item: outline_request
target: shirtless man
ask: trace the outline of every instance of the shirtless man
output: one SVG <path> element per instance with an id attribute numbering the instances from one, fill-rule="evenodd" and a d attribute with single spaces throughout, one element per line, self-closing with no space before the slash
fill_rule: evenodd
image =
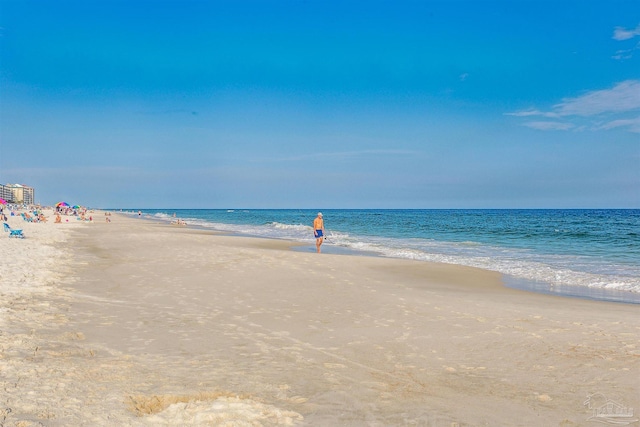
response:
<path id="1" fill-rule="evenodd" d="M 319 212 L 313 223 L 314 235 L 316 239 L 316 244 L 317 252 L 320 254 L 321 250 L 320 248 L 323 242 L 324 238 L 325 231 L 324 227 L 323 216 L 321 212 Z"/>

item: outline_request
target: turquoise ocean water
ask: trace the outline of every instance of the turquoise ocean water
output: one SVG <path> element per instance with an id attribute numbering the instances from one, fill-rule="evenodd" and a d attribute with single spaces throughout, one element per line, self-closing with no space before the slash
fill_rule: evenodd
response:
<path id="1" fill-rule="evenodd" d="M 503 273 L 507 285 L 552 293 L 640 303 L 640 210 L 345 210 L 323 210 L 327 235 L 325 251 L 365 253 L 388 257 L 448 263 L 482 268 Z M 171 222 L 174 213 L 190 225 L 251 236 L 294 240 L 308 244 L 311 251 L 314 243 L 311 225 L 318 211 L 290 209 L 273 210 L 235 209 L 198 210 L 174 209 L 146 210 L 143 216 Z M 139 210 L 128 210 L 134 216 Z"/>

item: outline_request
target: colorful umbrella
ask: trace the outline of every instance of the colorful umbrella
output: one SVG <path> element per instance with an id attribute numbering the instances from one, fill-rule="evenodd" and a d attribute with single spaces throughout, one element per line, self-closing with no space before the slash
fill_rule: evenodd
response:
<path id="1" fill-rule="evenodd" d="M 56 204 L 56 207 L 69 207 L 70 205 L 68 203 L 64 202 L 60 202 Z"/>
<path id="2" fill-rule="evenodd" d="M 0 204 L 7 204 L 7 201 L 2 198 L 0 198 Z"/>
<path id="3" fill-rule="evenodd" d="M 78 209 L 82 207 L 79 205 L 75 205 L 74 204 L 73 209 Z"/>

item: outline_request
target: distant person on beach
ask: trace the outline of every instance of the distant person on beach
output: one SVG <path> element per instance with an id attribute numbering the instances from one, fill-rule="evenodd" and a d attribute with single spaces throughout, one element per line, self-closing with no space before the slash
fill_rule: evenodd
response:
<path id="1" fill-rule="evenodd" d="M 317 252 L 320 253 L 321 251 L 321 246 L 323 242 L 324 238 L 325 231 L 324 227 L 323 216 L 321 212 L 319 212 L 313 223 L 314 235 L 316 239 L 316 244 Z"/>
<path id="2" fill-rule="evenodd" d="M 140 219 L 141 216 L 141 211 L 138 211 L 138 215 Z"/>

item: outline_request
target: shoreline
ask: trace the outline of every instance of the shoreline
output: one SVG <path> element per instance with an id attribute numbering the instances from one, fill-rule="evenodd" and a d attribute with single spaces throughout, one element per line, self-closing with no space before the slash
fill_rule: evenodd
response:
<path id="1" fill-rule="evenodd" d="M 618 290 L 599 288 L 593 288 L 581 286 L 555 286 L 545 282 L 524 279 L 507 275 L 505 275 L 505 286 L 510 288 L 533 292 L 539 294 L 555 296 L 566 298 L 575 298 L 593 301 L 612 302 L 612 303 L 640 305 L 640 293 Z"/>
<path id="2" fill-rule="evenodd" d="M 566 285 L 556 285 L 546 282 L 523 278 L 499 272 L 503 278 L 503 285 L 508 288 L 531 292 L 539 294 L 557 296 L 567 298 L 575 298 L 596 301 L 610 302 L 626 304 L 640 304 L 640 293 L 613 289 Z M 182 225 L 172 224 L 162 219 L 154 218 L 148 214 L 144 215 L 140 218 L 149 221 L 155 221 L 160 224 L 168 224 L 178 227 L 196 229 L 224 235 L 260 239 L 269 239 L 289 242 L 291 250 L 295 251 L 315 253 L 315 244 L 302 242 L 284 238 L 268 237 L 221 230 L 215 230 L 199 225 L 186 224 Z M 373 252 L 358 250 L 340 246 L 325 241 L 323 248 L 323 254 L 362 256 L 366 256 L 393 259 L 405 259 L 389 257 Z M 134 213 L 128 213 L 120 212 L 119 214 L 128 217 Z M 455 264 L 443 263 L 447 265 L 465 266 L 461 264 Z M 431 262 L 416 260 L 416 262 Z"/>
<path id="3" fill-rule="evenodd" d="M 30 225 L 25 241 L 7 239 L 11 246 L 0 246 L 4 255 L 22 256 L 31 272 L 23 277 L 18 265 L 2 265 L 14 270 L 13 279 L 0 278 L 2 325 L 0 329 L 0 370 L 2 377 L 0 420 L 7 426 L 119 425 L 128 426 L 173 425 L 411 425 L 585 425 L 592 411 L 582 403 L 597 393 L 628 407 L 640 406 L 640 331 L 637 306 L 546 295 L 506 288 L 499 273 L 474 268 L 377 257 L 308 253 L 291 250 L 287 241 L 225 235 L 116 215 L 108 225 L 98 211 L 94 223 Z M 45 265 L 32 254 L 37 253 L 56 261 Z"/>

